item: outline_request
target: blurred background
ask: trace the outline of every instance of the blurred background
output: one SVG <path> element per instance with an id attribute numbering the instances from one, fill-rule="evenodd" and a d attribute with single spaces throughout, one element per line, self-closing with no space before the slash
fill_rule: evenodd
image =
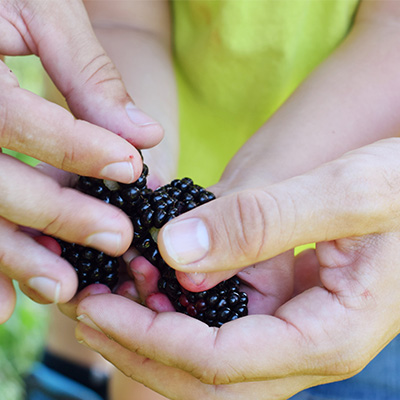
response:
<path id="1" fill-rule="evenodd" d="M 24 396 L 23 376 L 29 372 L 33 362 L 40 357 L 47 329 L 49 316 L 49 307 L 36 304 L 20 292 L 15 284 L 17 293 L 17 307 L 12 317 L 4 324 L 0 326 L 0 400 L 22 400 Z M 26 56 L 22 57 L 6 57 L 6 63 L 18 78 L 21 87 L 41 95 L 44 89 L 44 74 L 39 60 L 34 56 Z M 35 164 L 35 159 L 9 151 L 4 151 L 30 164 Z"/>

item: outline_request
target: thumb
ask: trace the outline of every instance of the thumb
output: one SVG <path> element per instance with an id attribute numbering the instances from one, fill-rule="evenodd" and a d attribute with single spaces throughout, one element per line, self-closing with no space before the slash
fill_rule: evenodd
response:
<path id="1" fill-rule="evenodd" d="M 186 272 L 205 272 L 241 268 L 270 258 L 302 244 L 332 240 L 345 237 L 358 236 L 390 230 L 397 226 L 399 216 L 398 187 L 392 183 L 400 180 L 400 162 L 397 155 L 400 149 L 398 139 L 389 139 L 350 153 L 337 160 L 322 166 L 310 172 L 270 186 L 265 189 L 244 190 L 217 199 L 174 219 L 163 227 L 158 237 L 158 242 L 161 254 L 168 264 L 174 268 Z"/>
<path id="2" fill-rule="evenodd" d="M 152 147 L 161 140 L 163 132 L 161 126 L 149 116 L 135 106 L 126 89 L 116 68 L 98 41 L 93 31 L 84 6 L 81 1 L 44 0 L 39 2 L 30 2 L 24 11 L 32 14 L 26 19 L 32 42 L 32 51 L 39 56 L 45 68 L 56 85 L 66 99 L 71 110 L 76 117 L 101 126 L 118 134 L 135 146 L 141 148 Z"/>

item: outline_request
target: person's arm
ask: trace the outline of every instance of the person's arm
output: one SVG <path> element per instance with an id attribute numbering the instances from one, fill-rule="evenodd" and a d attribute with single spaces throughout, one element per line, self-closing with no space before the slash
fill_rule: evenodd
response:
<path id="1" fill-rule="evenodd" d="M 304 239 L 317 242 L 316 249 L 298 257 L 297 268 L 307 271 L 297 295 L 277 309 L 273 315 L 253 314 L 227 323 L 220 328 L 211 328 L 196 319 L 177 313 L 157 313 L 123 297 L 110 294 L 89 297 L 80 302 L 77 311 L 79 321 L 76 332 L 78 340 L 100 353 L 127 375 L 166 396 L 179 400 L 243 398 L 243 392 L 248 400 L 268 399 L 283 400 L 308 387 L 348 378 L 360 371 L 400 332 L 399 303 L 400 271 L 398 257 L 400 242 L 399 219 L 400 139 L 392 138 L 361 148 L 305 174 L 270 186 L 266 190 L 279 206 L 268 210 L 270 225 L 266 258 L 302 243 Z M 263 271 L 255 270 L 261 280 Z M 296 218 L 281 218 L 285 214 Z"/>
<path id="2" fill-rule="evenodd" d="M 251 141 L 230 166 L 219 187 L 220 193 L 226 195 L 171 222 L 168 226 L 196 217 L 206 223 L 211 245 L 196 262 L 190 255 L 177 260 L 174 256 L 182 248 L 175 246 L 169 257 L 170 264 L 181 270 L 214 272 L 220 268 L 242 267 L 268 258 L 306 242 L 319 242 L 311 257 L 322 281 L 280 307 L 273 316 L 253 315 L 230 322 L 218 330 L 209 328 L 198 321 L 176 313 L 158 314 L 125 299 L 112 295 L 87 298 L 78 307 L 79 321 L 76 337 L 101 353 L 129 376 L 174 399 L 223 398 L 254 398 L 285 399 L 306 387 L 346 378 L 358 372 L 399 332 L 398 305 L 400 301 L 397 288 L 399 283 L 398 257 L 399 241 L 398 222 L 399 138 L 389 139 L 350 153 L 313 171 L 291 178 L 350 149 L 384 137 L 396 136 L 400 127 L 398 109 L 399 78 L 397 73 L 399 62 L 398 46 L 400 2 L 369 1 L 362 3 L 354 28 L 345 43 L 318 69 L 253 139 L 260 144 L 260 151 Z M 164 228 L 164 256 L 168 252 Z M 268 183 L 290 178 L 273 186 Z M 271 128 L 271 137 L 262 135 Z M 301 155 L 302 163 L 293 157 Z M 249 182 L 249 171 L 255 172 Z"/>
<path id="3" fill-rule="evenodd" d="M 128 92 L 134 95 L 136 104 L 162 124 L 165 133 L 162 142 L 151 149 L 143 152 L 145 163 L 149 166 L 150 178 L 157 180 L 152 185 L 165 184 L 176 177 L 178 158 L 178 109 L 174 70 L 173 68 L 170 5 L 168 0 L 142 1 L 102 1 L 90 0 L 85 3 L 91 22 L 97 37 L 117 67 L 121 75 Z"/>
<path id="4" fill-rule="evenodd" d="M 386 137 L 398 136 L 400 129 L 400 76 L 398 72 L 400 64 L 399 38 L 400 30 L 400 3 L 388 1 L 367 1 L 361 3 L 353 28 L 346 39 L 330 57 L 318 67 L 272 117 L 243 147 L 228 165 L 219 183 L 213 189 L 219 199 L 173 220 L 162 229 L 158 237 L 161 252 L 168 264 L 178 270 L 186 272 L 228 270 L 244 267 L 265 259 L 265 253 L 274 243 L 264 238 L 275 235 L 269 229 L 269 207 L 279 207 L 263 191 L 267 185 L 301 174 L 350 150 Z M 183 235 L 194 239 L 191 248 L 198 251 L 186 251 L 185 246 L 176 242 L 174 238 L 180 221 L 195 220 L 202 222 L 207 228 L 201 232 L 208 232 L 208 249 L 197 244 L 196 237 L 187 223 Z M 200 238 L 204 244 L 207 238 Z M 281 218 L 290 218 L 289 214 Z"/>

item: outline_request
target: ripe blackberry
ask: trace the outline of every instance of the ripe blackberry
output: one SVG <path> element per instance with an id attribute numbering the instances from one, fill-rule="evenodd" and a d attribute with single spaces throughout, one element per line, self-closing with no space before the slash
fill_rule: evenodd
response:
<path id="1" fill-rule="evenodd" d="M 133 243 L 141 254 L 160 270 L 161 276 L 158 285 L 160 292 L 166 294 L 174 306 L 176 310 L 196 318 L 211 326 L 219 327 L 224 323 L 238 318 L 247 315 L 247 295 L 239 289 L 240 282 L 238 278 L 234 277 L 220 283 L 212 289 L 201 292 L 191 292 L 185 289 L 179 284 L 174 270 L 167 265 L 159 253 L 156 241 L 158 230 L 171 219 L 187 211 L 216 198 L 212 193 L 197 185 L 188 177 L 181 180 L 175 180 L 146 196 L 140 210 L 133 220 L 136 232 Z"/>
<path id="2" fill-rule="evenodd" d="M 144 164 L 142 173 L 138 180 L 131 184 L 125 184 L 112 181 L 104 180 L 88 177 L 81 176 L 77 182 L 76 189 L 84 193 L 97 198 L 107 203 L 109 203 L 119 208 L 127 214 L 130 215 L 135 212 L 135 208 L 141 204 L 142 200 L 142 192 L 146 192 L 148 190 L 146 185 L 147 183 L 148 167 Z"/>
<path id="3" fill-rule="evenodd" d="M 101 283 L 106 285 L 112 289 L 118 281 L 119 265 L 118 259 L 112 257 L 100 251 L 60 240 L 58 240 L 62 250 L 61 256 L 67 260 L 74 268 L 78 275 L 78 290 L 82 290 L 85 287 L 93 283 Z M 142 173 L 139 179 L 135 182 L 131 184 L 124 184 L 116 182 L 80 176 L 77 183 L 76 189 L 84 193 L 97 198 L 103 201 L 114 205 L 122 210 L 128 215 L 135 214 L 137 208 L 143 203 L 143 195 L 147 190 L 146 183 L 148 172 L 148 168 L 144 164 Z"/>
<path id="4" fill-rule="evenodd" d="M 188 291 L 181 286 L 176 278 L 174 270 L 168 267 L 169 271 L 165 271 L 159 282 L 159 290 L 167 295 L 177 311 L 181 312 L 196 318 L 211 326 L 219 327 L 226 322 L 231 321 L 248 314 L 247 305 L 248 299 L 246 293 L 240 291 L 239 287 L 240 281 L 236 276 L 220 283 L 214 287 L 206 291 L 198 292 L 192 292 Z"/>
<path id="5" fill-rule="evenodd" d="M 157 245 L 157 237 L 159 229 L 171 219 L 207 202 L 215 199 L 215 195 L 195 183 L 189 178 L 177 179 L 153 191 L 147 188 L 148 167 L 144 164 L 143 171 L 139 179 L 131 184 L 124 184 L 92 178 L 80 177 L 76 187 L 80 191 L 114 205 L 126 213 L 131 219 L 134 229 L 133 246 L 148 260 L 159 269 L 161 277 L 158 283 L 160 292 L 166 294 L 174 306 L 176 310 L 196 318 L 211 326 L 219 327 L 224 323 L 238 318 L 247 315 L 247 295 L 239 289 L 240 282 L 237 277 L 233 277 L 221 283 L 209 290 L 201 292 L 189 292 L 180 285 L 176 277 L 175 271 L 167 265 L 160 255 Z M 92 283 L 103 283 L 112 288 L 118 281 L 118 260 L 101 252 L 77 245 L 59 241 L 62 248 L 62 256 L 73 265 L 78 274 L 79 282 L 79 290 Z"/>
<path id="6" fill-rule="evenodd" d="M 100 283 L 106 285 L 111 289 L 115 286 L 118 280 L 119 264 L 118 259 L 110 256 L 100 251 L 73 243 L 69 243 L 59 239 L 57 240 L 61 247 L 62 251 L 61 256 L 69 262 L 74 268 L 78 276 L 78 291 L 91 284 L 96 283 Z"/>

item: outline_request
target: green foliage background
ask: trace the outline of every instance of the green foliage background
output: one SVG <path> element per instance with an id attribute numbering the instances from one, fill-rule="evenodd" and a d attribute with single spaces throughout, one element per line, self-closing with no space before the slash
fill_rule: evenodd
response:
<path id="1" fill-rule="evenodd" d="M 29 371 L 33 362 L 40 356 L 44 343 L 48 322 L 48 306 L 42 306 L 35 303 L 20 292 L 17 286 L 17 304 L 15 312 L 7 322 L 0 326 L 0 400 L 22 400 L 24 396 L 23 376 Z M 6 58 L 6 63 L 18 78 L 21 87 L 41 95 L 43 90 L 43 76 L 40 63 L 36 57 L 32 56 L 18 57 Z M 37 161 L 30 157 L 10 151 L 5 151 L 10 154 L 29 164 L 33 165 Z"/>

